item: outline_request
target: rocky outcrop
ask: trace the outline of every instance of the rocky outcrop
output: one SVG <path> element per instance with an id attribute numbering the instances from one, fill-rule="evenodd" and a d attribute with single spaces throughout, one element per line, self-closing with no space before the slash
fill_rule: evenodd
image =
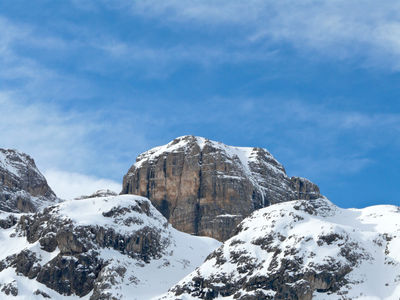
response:
<path id="1" fill-rule="evenodd" d="M 157 292 L 159 285 L 162 289 L 156 295 L 166 291 L 171 285 L 190 272 L 202 262 L 209 253 L 220 244 L 214 240 L 195 237 L 177 231 L 169 225 L 166 219 L 153 207 L 148 199 L 139 196 L 124 195 L 120 196 L 91 197 L 79 200 L 72 200 L 48 207 L 34 214 L 21 214 L 18 223 L 13 215 L 4 223 L 5 230 L 0 237 L 1 244 L 10 246 L 1 248 L 9 255 L 0 252 L 0 293 L 3 278 L 24 278 L 24 283 L 28 278 L 31 282 L 22 289 L 35 294 L 39 286 L 38 299 L 45 294 L 57 300 L 57 295 L 75 295 L 93 300 L 104 299 L 121 299 L 121 291 L 128 289 L 125 295 L 134 294 L 143 287 L 149 290 L 149 294 Z M 4 293 L 15 293 L 8 283 L 4 287 Z M 136 299 L 145 299 L 148 297 L 144 296 Z M 154 273 L 160 274 L 160 280 Z M 12 269 L 17 276 L 12 275 Z"/>
<path id="2" fill-rule="evenodd" d="M 185 136 L 176 139 L 164 146 L 154 148 L 138 156 L 136 162 L 124 177 L 122 194 L 135 194 L 148 197 L 156 208 L 166 217 L 173 226 L 179 230 L 192 234 L 212 237 L 222 241 L 231 237 L 237 224 L 255 210 L 272 204 L 297 199 L 315 199 L 320 197 L 319 188 L 308 180 L 298 177 L 288 177 L 283 166 L 266 150 L 261 148 L 246 148 L 229 146 L 203 138 L 191 136 Z"/>
<path id="3" fill-rule="evenodd" d="M 85 195 L 75 198 L 75 200 L 79 200 L 91 198 L 103 197 L 114 196 L 118 195 L 117 193 L 108 189 L 100 189 L 102 190 L 97 190 L 97 191 L 90 195 Z"/>
<path id="4" fill-rule="evenodd" d="M 4 214 L 0 214 L 0 228 L 5 229 L 7 229 L 12 227 L 17 223 L 18 219 L 18 218 L 11 213 L 9 214 L 5 214 L 7 216 L 3 216 Z"/>
<path id="5" fill-rule="evenodd" d="M 37 168 L 33 159 L 29 156 L 16 150 L 4 149 L 0 149 L 0 210 L 8 212 L 34 212 L 42 207 L 57 201 L 57 197 L 48 185 L 46 180 Z"/>
<path id="6" fill-rule="evenodd" d="M 210 254 L 202 266 L 171 288 L 169 293 L 159 298 L 164 300 L 183 299 L 230 299 L 247 300 L 270 299 L 305 300 L 318 299 L 398 299 L 400 292 L 399 288 L 400 276 L 400 256 L 397 249 L 400 245 L 399 224 L 400 208 L 393 206 L 377 206 L 358 210 L 352 209 L 340 209 L 324 198 L 313 200 L 300 200 L 273 205 L 255 212 L 238 226 L 238 234 L 228 240 L 219 248 Z"/>
<path id="7" fill-rule="evenodd" d="M 16 282 L 17 281 L 13 281 L 7 284 L 1 285 L 0 286 L 0 291 L 4 293 L 5 295 L 10 296 L 14 296 L 14 297 L 18 296 L 18 288 Z"/>

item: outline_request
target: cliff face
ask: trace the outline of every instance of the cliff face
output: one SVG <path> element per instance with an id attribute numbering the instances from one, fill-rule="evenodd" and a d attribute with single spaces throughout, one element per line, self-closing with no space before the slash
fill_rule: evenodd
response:
<path id="1" fill-rule="evenodd" d="M 166 217 L 173 226 L 179 230 L 192 234 L 212 237 L 222 241 L 230 237 L 238 223 L 255 210 L 272 204 L 297 199 L 314 199 L 320 196 L 318 187 L 309 181 L 299 177 L 288 178 L 284 168 L 267 150 L 260 148 L 249 148 L 229 146 L 203 138 L 191 136 L 185 136 L 176 139 L 164 146 L 154 148 L 138 156 L 136 162 L 124 177 L 122 194 L 136 194 L 149 198 L 154 206 Z"/>
<path id="2" fill-rule="evenodd" d="M 0 210 L 8 212 L 34 212 L 46 203 L 50 203 L 56 201 L 57 197 L 48 185 L 46 180 L 37 168 L 33 159 L 29 156 L 23 153 L 13 150 L 0 148 Z"/>

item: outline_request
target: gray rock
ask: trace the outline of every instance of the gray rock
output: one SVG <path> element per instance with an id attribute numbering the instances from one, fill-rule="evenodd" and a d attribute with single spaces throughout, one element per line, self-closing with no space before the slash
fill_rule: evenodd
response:
<path id="1" fill-rule="evenodd" d="M 87 252 L 73 255 L 58 255 L 48 263 L 42 267 L 37 276 L 36 280 L 59 293 L 68 295 L 75 294 L 79 296 L 86 296 L 93 288 L 94 283 L 102 267 L 102 262 L 97 259 L 98 254 L 94 251 Z"/>
<path id="2" fill-rule="evenodd" d="M 34 292 L 34 295 L 39 295 L 43 297 L 44 298 L 51 299 L 51 297 L 46 293 L 38 289 Z"/>
<path id="3" fill-rule="evenodd" d="M 75 198 L 75 200 L 79 200 L 91 198 L 104 197 L 112 196 L 116 196 L 117 194 L 116 192 L 106 189 L 100 189 L 102 190 L 97 190 L 97 191 L 90 195 L 85 195 Z"/>
<path id="4" fill-rule="evenodd" d="M 14 297 L 18 296 L 18 287 L 16 281 L 13 281 L 7 284 L 1 285 L 0 284 L 1 290 L 1 292 L 5 293 L 8 296 L 14 296 Z"/>
<path id="5" fill-rule="evenodd" d="M 6 217 L 7 218 L 1 219 L 0 220 L 0 228 L 5 229 L 7 229 L 13 227 L 18 221 L 17 217 L 11 214 Z"/>
<path id="6" fill-rule="evenodd" d="M 58 201 L 58 200 L 55 194 L 48 185 L 46 180 L 37 168 L 33 159 L 26 154 L 13 150 L 0 148 L 0 210 L 8 212 L 35 212 L 40 208 L 47 205 Z"/>

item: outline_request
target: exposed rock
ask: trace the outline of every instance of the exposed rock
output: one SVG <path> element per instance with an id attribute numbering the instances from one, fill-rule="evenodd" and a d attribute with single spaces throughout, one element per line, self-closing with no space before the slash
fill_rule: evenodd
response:
<path id="1" fill-rule="evenodd" d="M 20 274 L 25 276 L 31 279 L 36 277 L 39 271 L 40 271 L 40 267 L 37 263 L 39 262 L 39 260 L 36 256 L 36 254 L 28 250 L 24 250 L 22 251 L 16 255 L 9 258 L 11 262 L 10 266 L 15 268 L 17 274 Z"/>
<path id="2" fill-rule="evenodd" d="M 106 265 L 101 271 L 95 284 L 92 296 L 91 296 L 90 300 L 116 300 L 123 299 L 123 295 L 116 295 L 110 292 L 113 287 L 121 284 L 121 278 L 125 278 L 124 277 L 127 271 L 126 267 L 120 266 Z"/>
<path id="3" fill-rule="evenodd" d="M 288 177 L 283 166 L 266 150 L 261 148 L 253 148 L 233 147 L 199 137 L 185 136 L 176 139 L 164 146 L 154 148 L 138 156 L 136 162 L 124 177 L 122 194 L 136 194 L 149 198 L 153 204 L 169 221 L 176 229 L 192 234 L 212 237 L 222 241 L 231 237 L 237 224 L 255 210 L 276 203 L 297 199 L 314 199 L 320 197 L 319 190 L 316 185 L 305 179 L 298 177 Z"/>
<path id="4" fill-rule="evenodd" d="M 98 254 L 94 251 L 83 253 L 72 255 L 65 255 L 59 254 L 47 264 L 43 266 L 37 276 L 36 280 L 59 293 L 68 295 L 75 294 L 79 296 L 86 296 L 93 288 L 94 283 L 102 267 L 103 262 L 98 259 Z"/>
<path id="5" fill-rule="evenodd" d="M 18 221 L 17 217 L 12 214 L 10 214 L 5 217 L 0 219 L 0 228 L 5 229 L 11 228 L 11 227 L 15 225 Z M 0 216 L 1 217 L 1 214 Z"/>
<path id="6" fill-rule="evenodd" d="M 40 208 L 49 204 L 57 201 L 57 197 L 48 185 L 46 180 L 37 168 L 33 159 L 29 156 L 16 150 L 4 149 L 0 149 L 0 210 L 8 212 L 35 212 Z"/>
<path id="7" fill-rule="evenodd" d="M 103 189 L 99 190 L 90 195 L 85 195 L 75 198 L 75 200 L 79 200 L 91 198 L 103 197 L 112 196 L 116 196 L 117 194 L 116 192 L 106 189 Z"/>
<path id="8" fill-rule="evenodd" d="M 339 209 L 325 198 L 313 200 L 300 200 L 273 205 L 256 211 L 238 225 L 238 234 L 225 242 L 222 246 L 209 255 L 203 265 L 170 289 L 169 293 L 159 298 L 164 300 L 181 299 L 252 299 L 286 299 L 291 300 L 332 299 L 398 299 L 400 295 L 400 257 L 397 248 L 400 244 L 400 225 L 398 221 L 400 216 L 400 208 L 392 206 L 379 206 L 356 210 Z"/>
<path id="9" fill-rule="evenodd" d="M 16 282 L 15 280 L 7 284 L 0 286 L 1 288 L 1 292 L 5 293 L 8 296 L 14 296 L 14 297 L 18 296 L 18 287 Z"/>
<path id="10" fill-rule="evenodd" d="M 51 252 L 55 251 L 58 245 L 58 243 L 60 239 L 57 240 L 57 234 L 53 232 L 48 232 L 48 233 L 43 235 L 39 240 L 39 243 L 41 247 L 41 249 L 47 252 Z"/>
<path id="11" fill-rule="evenodd" d="M 38 289 L 34 292 L 34 295 L 39 295 L 43 297 L 44 298 L 51 299 L 51 296 L 50 296 L 46 293 Z"/>
<path id="12" fill-rule="evenodd" d="M 294 190 L 295 194 L 293 198 L 295 198 L 293 200 L 299 199 L 303 199 L 307 200 L 314 199 L 321 197 L 320 191 L 318 186 L 307 179 L 306 178 L 298 177 L 292 177 L 290 178 L 292 189 Z"/>

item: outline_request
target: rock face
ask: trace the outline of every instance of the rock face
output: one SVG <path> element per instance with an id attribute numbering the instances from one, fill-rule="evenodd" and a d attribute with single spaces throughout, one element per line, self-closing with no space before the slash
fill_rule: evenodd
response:
<path id="1" fill-rule="evenodd" d="M 37 168 L 33 159 L 29 156 L 23 153 L 13 150 L 0 149 L 0 210 L 8 212 L 34 212 L 42 207 L 57 201 L 57 197 L 48 185 L 46 180 Z"/>
<path id="2" fill-rule="evenodd" d="M 204 264 L 173 287 L 168 294 L 159 298 L 164 300 L 181 299 L 233 299 L 244 300 L 273 299 L 302 300 L 321 299 L 400 299 L 400 255 L 398 250 L 400 246 L 400 208 L 393 206 L 378 206 L 361 209 L 340 209 L 324 198 L 306 201 L 300 200 L 273 205 L 255 212 L 238 226 L 238 234 L 225 242 L 222 246 L 209 255 Z"/>
<path id="3" fill-rule="evenodd" d="M 42 211 L 34 214 L 22 214 L 17 223 L 12 220 L 0 233 L 0 299 L 2 291 L 6 295 L 16 293 L 21 289 L 30 298 L 32 294 L 38 295 L 33 299 L 41 299 L 46 295 L 54 299 L 60 299 L 61 295 L 76 299 L 81 296 L 91 300 L 108 299 L 148 299 L 166 292 L 170 286 L 189 273 L 202 262 L 209 253 L 220 245 L 216 240 L 192 236 L 175 230 L 159 212 L 153 207 L 148 199 L 139 196 L 123 195 L 117 196 L 94 197 L 78 200 L 72 200 L 48 207 Z M 20 299 L 25 299 L 23 294 Z"/>
<path id="4" fill-rule="evenodd" d="M 299 177 L 288 177 L 283 166 L 265 149 L 257 148 L 232 147 L 200 137 L 185 136 L 176 139 L 164 146 L 154 148 L 138 156 L 136 162 L 124 177 L 122 194 L 136 194 L 149 198 L 153 204 L 169 221 L 177 229 L 191 234 L 212 237 L 222 241 L 231 237 L 237 224 L 255 210 L 269 205 L 296 199 L 315 199 L 320 197 L 319 187 L 307 180 Z"/>

